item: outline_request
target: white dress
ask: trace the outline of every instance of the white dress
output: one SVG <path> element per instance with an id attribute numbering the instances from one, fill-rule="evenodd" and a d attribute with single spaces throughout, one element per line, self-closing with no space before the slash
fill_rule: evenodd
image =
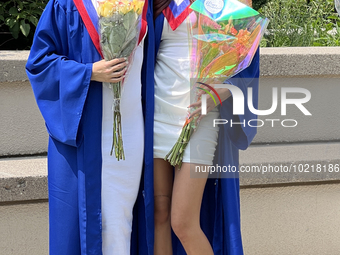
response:
<path id="1" fill-rule="evenodd" d="M 155 68 L 155 99 L 154 122 L 154 158 L 164 158 L 168 153 L 176 142 L 180 134 L 185 121 L 190 103 L 190 59 L 189 54 L 188 17 L 174 32 L 165 17 L 164 20 L 163 31 Z M 218 108 L 216 107 L 202 118 L 197 129 L 193 134 L 183 156 L 183 162 L 195 163 L 197 164 L 212 165 L 215 150 L 217 143 L 218 131 L 218 127 L 213 127 L 213 119 L 218 118 L 219 114 Z"/>
<path id="2" fill-rule="evenodd" d="M 110 152 L 112 144 L 113 130 L 113 117 L 112 106 L 113 94 L 107 83 L 103 83 L 103 102 L 102 125 L 102 241 L 103 255 L 130 255 L 130 250 L 132 223 L 132 211 L 137 195 L 139 187 L 142 169 L 144 144 L 144 125 L 141 101 L 141 69 L 143 58 L 143 48 L 142 43 L 136 49 L 130 71 L 126 78 L 121 99 L 121 109 L 122 127 L 123 143 L 125 156 L 125 160 L 117 161 L 114 155 L 110 157 Z M 97 0 L 92 0 L 95 7 L 97 7 Z"/>

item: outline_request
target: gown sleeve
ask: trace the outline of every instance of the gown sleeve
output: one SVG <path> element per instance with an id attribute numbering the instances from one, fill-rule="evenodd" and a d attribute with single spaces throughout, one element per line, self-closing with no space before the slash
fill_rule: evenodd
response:
<path id="1" fill-rule="evenodd" d="M 76 17 L 75 12 L 67 13 L 65 9 L 55 0 L 48 3 L 39 21 L 35 34 L 29 57 L 26 66 L 26 72 L 31 83 L 38 106 L 44 118 L 49 135 L 60 142 L 71 146 L 75 146 L 79 143 L 77 137 L 79 125 L 83 110 L 92 74 L 92 63 L 85 64 L 77 62 L 68 58 L 69 52 L 69 40 L 73 39 L 69 32 L 68 26 L 77 24 Z M 67 17 L 71 17 L 70 21 Z"/>
<path id="2" fill-rule="evenodd" d="M 220 108 L 220 115 L 222 119 L 226 119 L 228 122 L 225 126 L 228 135 L 232 143 L 239 149 L 245 150 L 250 144 L 257 132 L 257 127 L 256 129 L 257 122 L 253 121 L 248 124 L 248 121 L 257 119 L 257 115 L 252 113 L 249 109 L 248 104 L 248 88 L 252 86 L 252 99 L 253 105 L 257 110 L 258 102 L 259 72 L 259 49 L 258 49 L 249 67 L 239 73 L 228 80 L 232 84 L 236 86 L 242 90 L 244 97 L 244 115 L 233 115 L 232 111 L 233 107 L 233 98 L 231 97 L 224 101 L 222 106 Z M 231 121 L 232 119 L 233 125 L 231 126 Z"/>

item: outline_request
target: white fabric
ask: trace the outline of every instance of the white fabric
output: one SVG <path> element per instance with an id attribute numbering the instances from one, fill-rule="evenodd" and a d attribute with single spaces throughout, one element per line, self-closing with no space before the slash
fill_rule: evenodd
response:
<path id="1" fill-rule="evenodd" d="M 154 128 L 154 158 L 164 158 L 176 142 L 182 130 L 190 103 L 190 69 L 188 25 L 187 18 L 174 32 L 171 28 L 166 18 L 164 20 L 163 31 L 155 69 L 155 95 Z M 196 132 L 192 135 L 183 157 L 183 162 L 197 163 L 198 164 L 212 165 L 215 150 L 217 143 L 218 131 L 218 127 L 213 128 L 213 120 L 219 116 L 218 108 L 215 108 L 205 116 L 204 116 L 199 125 Z"/>
<path id="2" fill-rule="evenodd" d="M 113 94 L 107 83 L 103 83 L 103 102 L 102 125 L 102 223 L 103 255 L 130 255 L 130 248 L 132 224 L 132 212 L 139 188 L 143 160 L 144 138 L 144 127 L 141 100 L 141 68 L 143 57 L 143 47 L 141 43 L 136 50 L 130 71 L 126 78 L 121 99 L 122 131 L 125 160 L 117 161 L 114 155 L 110 157 L 110 152 L 112 144 L 113 130 L 113 119 L 112 104 Z M 95 7 L 97 7 L 97 0 L 92 0 Z"/>

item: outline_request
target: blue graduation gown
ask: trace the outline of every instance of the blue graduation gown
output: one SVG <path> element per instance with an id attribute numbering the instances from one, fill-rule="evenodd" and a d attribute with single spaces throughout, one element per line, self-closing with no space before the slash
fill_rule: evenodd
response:
<path id="1" fill-rule="evenodd" d="M 39 108 L 44 118 L 49 135 L 48 156 L 49 221 L 50 235 L 50 254 L 60 255 L 95 254 L 101 254 L 101 155 L 102 89 L 101 83 L 90 81 L 92 72 L 92 63 L 101 60 L 100 55 L 94 46 L 77 10 L 72 0 L 50 0 L 42 15 L 36 30 L 35 36 L 26 68 Z"/>
<path id="2" fill-rule="evenodd" d="M 47 5 L 42 15 L 36 30 L 35 36 L 26 68 L 39 108 L 44 118 L 49 135 L 48 158 L 49 219 L 49 249 L 51 255 L 95 255 L 102 254 L 101 217 L 101 179 L 102 157 L 101 153 L 102 95 L 102 83 L 90 81 L 92 72 L 92 63 L 102 59 L 94 45 L 79 13 L 72 0 L 51 0 Z M 137 242 L 141 243 L 139 254 L 147 251 L 145 237 L 138 238 L 139 232 L 135 222 L 132 244 L 133 249 L 139 248 Z M 136 223 L 138 219 L 138 208 L 136 207 Z M 143 204 L 140 211 L 144 212 Z"/>
<path id="3" fill-rule="evenodd" d="M 202 228 L 212 245 L 215 255 L 238 255 L 243 254 L 240 219 L 240 208 L 239 185 L 238 172 L 226 176 L 229 178 L 222 178 L 208 179 L 203 198 L 201 212 L 201 224 Z M 145 121 L 145 147 L 144 186 L 143 197 L 139 198 L 145 202 L 145 219 L 146 233 L 148 254 L 153 255 L 154 231 L 154 223 L 153 158 L 154 84 L 154 70 L 157 53 L 160 44 L 163 26 L 164 16 L 162 13 L 152 23 L 152 8 L 149 8 L 147 16 L 148 20 L 148 34 L 145 44 L 145 56 L 142 75 L 143 93 L 143 101 Z M 221 125 L 219 130 L 218 143 L 215 154 L 214 163 L 224 167 L 230 165 L 238 167 L 239 161 L 239 149 L 245 149 L 249 146 L 257 131 L 255 127 L 239 125 L 234 125 L 231 129 L 230 125 Z M 257 109 L 258 101 L 259 54 L 259 53 L 258 50 L 250 66 L 229 80 L 235 85 L 241 89 L 246 99 L 247 97 L 247 87 L 253 87 L 253 105 Z M 233 97 L 229 97 L 220 108 L 220 118 L 235 122 L 244 122 L 258 117 L 250 112 L 245 99 L 245 115 L 233 115 L 232 110 Z M 173 234 L 173 252 L 177 255 L 182 255 L 186 254 L 177 237 Z M 148 5 L 152 7 L 153 1 L 151 0 Z"/>

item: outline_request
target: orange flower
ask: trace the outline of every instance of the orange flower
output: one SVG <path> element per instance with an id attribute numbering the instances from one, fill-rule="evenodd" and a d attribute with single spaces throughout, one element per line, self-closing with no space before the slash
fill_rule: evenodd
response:
<path id="1" fill-rule="evenodd" d="M 238 42 L 244 45 L 246 45 L 249 41 L 250 33 L 249 31 L 245 29 L 246 30 L 240 30 L 237 36 Z"/>
<path id="2" fill-rule="evenodd" d="M 230 30 L 231 34 L 235 36 L 237 33 L 237 31 L 233 26 Z"/>

